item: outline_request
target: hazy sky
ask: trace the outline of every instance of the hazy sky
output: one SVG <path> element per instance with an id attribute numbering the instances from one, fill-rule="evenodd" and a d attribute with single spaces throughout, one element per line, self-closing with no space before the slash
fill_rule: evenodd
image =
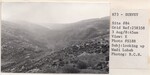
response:
<path id="1" fill-rule="evenodd" d="M 38 24 L 45 23 L 69 23 L 78 21 L 86 19 L 95 18 L 100 18 L 105 16 L 109 16 L 109 12 L 110 8 L 109 9 L 109 4 L 103 3 L 38 3 L 34 2 L 36 3 L 3 3 L 2 6 L 2 20 L 17 21 L 19 20 L 26 21 L 34 23 L 40 23 Z"/>

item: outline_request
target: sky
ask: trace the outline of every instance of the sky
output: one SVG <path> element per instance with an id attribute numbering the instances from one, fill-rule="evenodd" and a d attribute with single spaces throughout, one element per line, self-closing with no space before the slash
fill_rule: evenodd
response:
<path id="1" fill-rule="evenodd" d="M 109 4 L 107 3 L 59 3 L 53 2 L 49 3 L 35 2 L 30 2 L 23 3 L 25 2 L 20 3 L 14 2 L 15 3 L 10 2 L 12 3 L 2 3 L 2 11 L 1 16 L 2 14 L 2 20 L 15 21 L 25 21 L 35 23 L 40 23 L 38 24 L 45 23 L 70 23 L 86 19 L 95 18 L 99 18 L 110 15 L 109 14 L 109 9 L 110 11 Z"/>

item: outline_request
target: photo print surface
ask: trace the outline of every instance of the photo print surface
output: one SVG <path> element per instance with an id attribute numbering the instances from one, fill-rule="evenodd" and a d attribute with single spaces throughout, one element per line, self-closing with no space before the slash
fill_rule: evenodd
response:
<path id="1" fill-rule="evenodd" d="M 110 19 L 109 15 L 110 9 L 109 4 L 105 3 L 75 3 L 47 2 L 49 3 L 43 2 L 8 2 L 2 3 L 1 16 L 2 16 L 1 25 L 1 72 L 8 73 L 84 73 L 105 74 L 109 74 L 109 32 L 110 22 L 109 24 Z"/>

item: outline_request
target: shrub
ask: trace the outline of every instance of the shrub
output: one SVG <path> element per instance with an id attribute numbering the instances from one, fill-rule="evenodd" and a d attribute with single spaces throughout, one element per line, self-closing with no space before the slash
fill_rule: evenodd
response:
<path id="1" fill-rule="evenodd" d="M 80 69 L 86 69 L 87 67 L 87 63 L 86 63 L 82 61 L 78 61 L 77 63 L 77 67 Z"/>
<path id="2" fill-rule="evenodd" d="M 79 69 L 78 69 L 74 67 L 69 65 L 66 65 L 62 68 L 62 72 L 65 73 L 79 73 L 80 72 Z"/>
<path id="3" fill-rule="evenodd" d="M 47 69 L 43 72 L 46 73 L 56 73 L 56 70 L 51 68 Z"/>
<path id="4" fill-rule="evenodd" d="M 56 67 L 48 66 L 47 67 L 46 66 L 44 70 L 43 68 L 43 72 L 46 73 L 56 73 L 57 69 Z"/>
<path id="5" fill-rule="evenodd" d="M 109 57 L 108 55 L 105 59 L 105 61 L 109 61 Z"/>

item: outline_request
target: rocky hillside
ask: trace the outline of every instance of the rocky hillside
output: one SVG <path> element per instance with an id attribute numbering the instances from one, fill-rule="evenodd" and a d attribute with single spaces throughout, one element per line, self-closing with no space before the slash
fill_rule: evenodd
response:
<path id="1" fill-rule="evenodd" d="M 85 20 L 70 24 L 65 27 L 58 30 L 52 30 L 43 26 L 25 22 L 20 22 L 16 23 L 5 21 L 2 22 L 2 39 L 1 37 L 2 43 L 2 49 L 1 54 L 2 58 L 1 63 L 2 61 L 1 68 L 2 72 L 31 72 L 50 73 L 54 72 L 59 73 L 80 73 L 78 72 L 85 73 L 108 73 L 109 69 L 108 70 L 109 52 L 109 17 L 98 19 L 100 18 Z"/>

